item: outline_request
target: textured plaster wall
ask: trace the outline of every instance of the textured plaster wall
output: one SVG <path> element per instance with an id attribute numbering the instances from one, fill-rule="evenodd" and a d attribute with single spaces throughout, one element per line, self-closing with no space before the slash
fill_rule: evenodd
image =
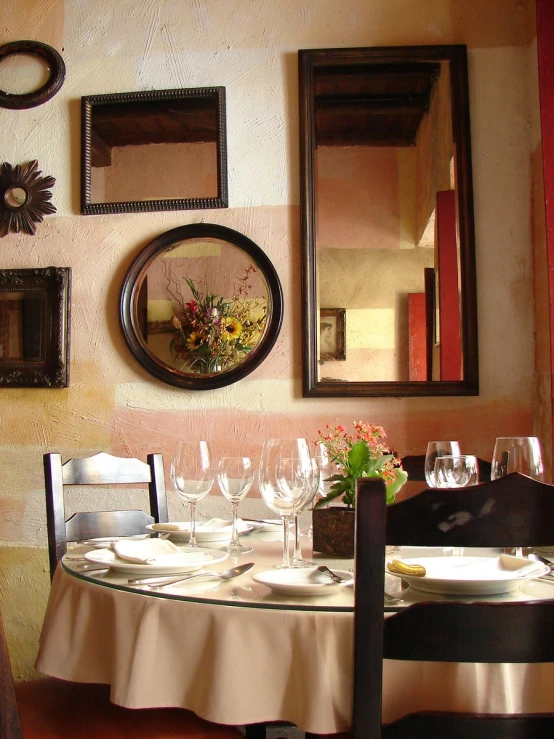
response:
<path id="1" fill-rule="evenodd" d="M 73 269 L 71 336 L 71 385 L 67 390 L 0 389 L 0 599 L 18 676 L 29 674 L 48 592 L 42 454 L 48 450 L 61 452 L 64 458 L 100 450 L 143 457 L 149 451 L 162 451 L 168 459 L 176 437 L 209 438 L 216 453 L 238 451 L 258 458 L 263 437 L 295 434 L 313 437 L 323 424 L 362 418 L 385 426 L 392 444 L 401 454 L 422 452 L 429 438 L 458 438 L 465 450 L 489 458 L 496 435 L 532 432 L 535 397 L 532 223 L 541 249 L 544 237 L 531 213 L 531 156 L 537 157 L 537 109 L 533 3 L 529 0 L 316 0 L 120 0 L 4 0 L 0 6 L 0 43 L 31 38 L 52 44 L 64 57 L 68 75 L 59 95 L 40 107 L 21 111 L 0 109 L 1 157 L 14 165 L 37 157 L 43 173 L 57 178 L 52 197 L 58 213 L 47 218 L 34 237 L 12 234 L 0 241 L 0 268 L 63 266 Z M 480 396 L 475 398 L 305 399 L 301 397 L 299 178 L 297 55 L 298 48 L 466 43 L 468 47 L 473 151 L 479 316 Z M 283 330 L 273 351 L 260 368 L 236 385 L 209 392 L 184 392 L 158 382 L 137 364 L 125 346 L 117 321 L 118 297 L 124 275 L 134 257 L 150 240 L 172 227 L 202 221 L 225 225 L 245 233 L 269 254 L 283 282 L 285 313 Z M 79 215 L 80 141 L 80 96 L 115 92 L 215 85 L 226 86 L 230 209 L 86 217 Z M 201 508 L 205 513 L 222 503 L 215 493 Z M 180 503 L 171 497 L 171 516 L 185 516 Z M 537 165 L 533 181 L 540 199 Z M 250 505 L 260 505 L 253 490 Z"/>

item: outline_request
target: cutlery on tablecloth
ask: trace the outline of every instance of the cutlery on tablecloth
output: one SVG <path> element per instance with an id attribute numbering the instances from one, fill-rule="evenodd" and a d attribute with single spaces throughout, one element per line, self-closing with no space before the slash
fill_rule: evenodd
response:
<path id="1" fill-rule="evenodd" d="M 537 554 L 533 552 L 533 553 L 528 554 L 528 559 L 534 560 L 541 563 L 545 564 L 550 567 L 550 571 L 538 579 L 545 580 L 550 582 L 554 582 L 554 562 Z"/>
<path id="2" fill-rule="evenodd" d="M 200 577 L 214 577 L 218 579 L 227 580 L 232 579 L 243 574 L 254 566 L 253 562 L 243 564 L 231 569 L 220 572 L 212 571 L 197 572 L 192 574 L 187 574 L 179 577 L 171 576 L 131 578 L 127 581 L 131 584 L 144 585 L 154 588 L 161 588 L 169 585 L 187 581 L 193 578 Z"/>

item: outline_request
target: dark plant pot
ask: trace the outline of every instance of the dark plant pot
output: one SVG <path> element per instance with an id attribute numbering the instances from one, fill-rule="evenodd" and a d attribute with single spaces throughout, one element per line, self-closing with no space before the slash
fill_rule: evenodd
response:
<path id="1" fill-rule="evenodd" d="M 313 535 L 313 551 L 336 557 L 354 558 L 355 528 L 355 510 L 344 506 L 333 506 L 331 507 L 314 509 L 312 513 Z"/>

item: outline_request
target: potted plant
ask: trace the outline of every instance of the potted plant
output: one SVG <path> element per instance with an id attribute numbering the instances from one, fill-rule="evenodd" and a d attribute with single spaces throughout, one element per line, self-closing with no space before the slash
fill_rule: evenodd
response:
<path id="1" fill-rule="evenodd" d="M 356 482 L 358 477 L 378 477 L 383 479 L 386 485 L 387 504 L 394 503 L 398 490 L 406 483 L 408 475 L 401 467 L 401 462 L 389 450 L 384 429 L 380 426 L 366 423 L 362 421 L 353 421 L 354 433 L 350 433 L 341 425 L 334 427 L 327 425 L 324 432 L 318 430 L 318 437 L 315 443 L 324 446 L 331 462 L 336 466 L 337 472 L 326 479 L 331 485 L 328 493 L 315 504 L 312 514 L 313 530 L 313 550 L 333 556 L 354 557 Z M 340 501 L 343 505 L 328 505 L 333 501 Z"/>

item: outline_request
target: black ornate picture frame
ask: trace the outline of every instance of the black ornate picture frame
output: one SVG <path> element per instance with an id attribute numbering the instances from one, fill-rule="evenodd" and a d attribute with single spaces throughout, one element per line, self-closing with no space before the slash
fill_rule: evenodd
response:
<path id="1" fill-rule="evenodd" d="M 27 387 L 60 388 L 69 387 L 70 302 L 71 268 L 49 267 L 48 268 L 0 270 L 0 388 L 16 388 Z"/>

